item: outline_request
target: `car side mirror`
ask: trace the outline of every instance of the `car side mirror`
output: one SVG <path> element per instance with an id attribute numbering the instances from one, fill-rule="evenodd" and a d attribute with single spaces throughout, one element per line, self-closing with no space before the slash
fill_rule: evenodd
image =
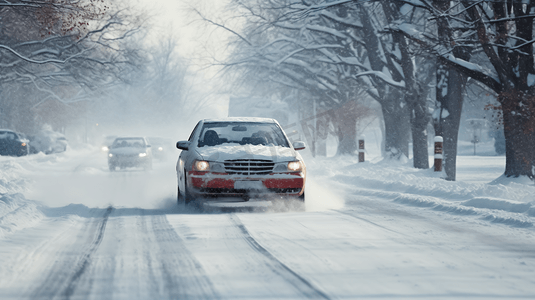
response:
<path id="1" fill-rule="evenodd" d="M 306 148 L 306 146 L 305 142 L 301 141 L 297 141 L 293 143 L 293 146 L 295 150 L 302 150 Z"/>
<path id="2" fill-rule="evenodd" d="M 189 141 L 181 141 L 177 142 L 176 146 L 178 149 L 187 151 L 189 149 L 190 143 Z"/>

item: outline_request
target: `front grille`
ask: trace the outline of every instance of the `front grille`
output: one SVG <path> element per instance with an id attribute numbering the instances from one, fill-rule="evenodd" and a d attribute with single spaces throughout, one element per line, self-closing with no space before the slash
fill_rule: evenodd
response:
<path id="1" fill-rule="evenodd" d="M 117 158 L 135 158 L 140 156 L 137 154 L 119 154 L 115 156 L 117 156 Z"/>
<path id="2" fill-rule="evenodd" d="M 225 172 L 229 174 L 244 175 L 266 175 L 271 173 L 274 167 L 274 162 L 270 160 L 247 160 L 241 159 L 239 160 L 228 160 L 224 161 L 225 168 Z"/>

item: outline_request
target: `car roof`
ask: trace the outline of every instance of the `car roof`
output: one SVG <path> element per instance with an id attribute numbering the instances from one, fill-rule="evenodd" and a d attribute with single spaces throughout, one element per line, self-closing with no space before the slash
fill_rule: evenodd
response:
<path id="1" fill-rule="evenodd" d="M 229 117 L 225 118 L 205 119 L 203 121 L 204 123 L 221 122 L 249 122 L 268 123 L 276 123 L 278 122 L 274 119 L 270 118 L 250 117 Z"/>

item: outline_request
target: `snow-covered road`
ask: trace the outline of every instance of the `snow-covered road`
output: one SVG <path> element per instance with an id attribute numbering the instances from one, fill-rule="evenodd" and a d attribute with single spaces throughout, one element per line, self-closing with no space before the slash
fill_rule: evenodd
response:
<path id="1" fill-rule="evenodd" d="M 358 165 L 336 158 L 308 161 L 307 211 L 292 210 L 281 212 L 278 207 L 263 202 L 240 205 L 212 206 L 202 213 L 175 206 L 174 156 L 168 161 L 156 163 L 152 171 L 108 172 L 103 154 L 89 151 L 72 151 L 54 156 L 37 155 L 24 158 L 0 158 L 0 299 L 360 299 L 488 299 L 535 298 L 535 210 L 533 200 L 535 187 L 513 182 L 506 185 L 481 183 L 475 177 L 479 165 L 487 166 L 480 178 L 497 178 L 504 158 L 469 159 L 458 169 L 471 181 L 447 182 L 426 171 L 413 170 L 407 165 L 378 164 L 367 163 Z"/>

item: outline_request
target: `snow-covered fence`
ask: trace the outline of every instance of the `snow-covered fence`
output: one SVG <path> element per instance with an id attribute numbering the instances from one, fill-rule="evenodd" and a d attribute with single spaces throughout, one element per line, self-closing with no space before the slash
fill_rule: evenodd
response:
<path id="1" fill-rule="evenodd" d="M 434 171 L 437 172 L 441 172 L 442 170 L 443 150 L 443 137 L 439 136 L 435 136 L 434 141 L 435 145 L 434 146 Z"/>

